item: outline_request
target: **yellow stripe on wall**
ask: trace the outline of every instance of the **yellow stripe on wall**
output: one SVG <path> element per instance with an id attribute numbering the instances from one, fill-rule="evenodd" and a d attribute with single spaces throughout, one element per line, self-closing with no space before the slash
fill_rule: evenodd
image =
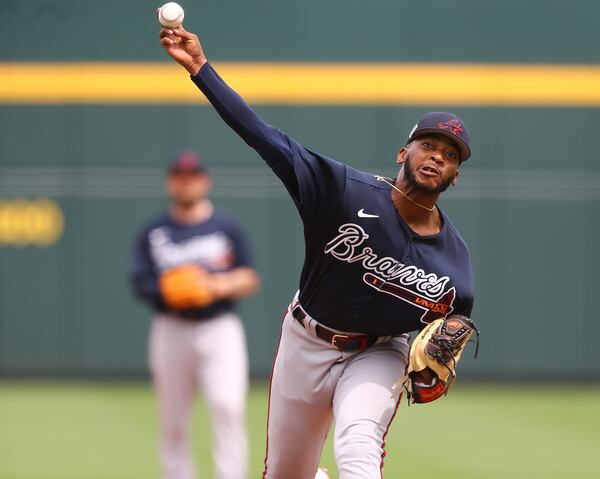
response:
<path id="1" fill-rule="evenodd" d="M 513 106 L 600 106 L 600 65 L 530 65 L 337 63 L 216 63 L 215 67 L 222 77 L 248 101 L 257 104 L 362 105 L 466 105 Z M 136 104 L 203 103 L 205 99 L 188 78 L 187 73 L 175 63 L 0 63 L 0 103 L 15 104 L 115 103 Z"/>

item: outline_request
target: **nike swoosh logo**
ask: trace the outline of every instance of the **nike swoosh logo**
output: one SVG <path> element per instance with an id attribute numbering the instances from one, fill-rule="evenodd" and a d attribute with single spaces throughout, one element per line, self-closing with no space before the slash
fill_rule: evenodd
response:
<path id="1" fill-rule="evenodd" d="M 364 209 L 360 209 L 358 212 L 358 216 L 362 218 L 379 218 L 379 216 L 378 215 L 370 214 L 364 212 Z"/>

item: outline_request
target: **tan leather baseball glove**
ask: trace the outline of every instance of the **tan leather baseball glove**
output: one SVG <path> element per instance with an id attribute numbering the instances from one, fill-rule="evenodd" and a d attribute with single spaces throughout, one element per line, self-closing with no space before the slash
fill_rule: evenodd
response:
<path id="1" fill-rule="evenodd" d="M 211 305 L 215 300 L 215 293 L 211 283 L 211 276 L 209 272 L 196 265 L 189 264 L 176 267 L 166 271 L 159 277 L 159 285 L 164 301 L 170 308 L 175 309 L 201 308 Z"/>
<path id="2" fill-rule="evenodd" d="M 467 343 L 474 331 L 477 335 L 477 348 L 475 354 L 476 358 L 478 350 L 479 331 L 471 320 L 463 316 L 452 316 L 446 319 L 440 318 L 429 323 L 416 337 L 411 346 L 409 357 L 408 377 L 405 384 L 408 394 L 409 403 L 425 403 L 433 401 L 446 394 L 456 377 L 455 368 Z"/>

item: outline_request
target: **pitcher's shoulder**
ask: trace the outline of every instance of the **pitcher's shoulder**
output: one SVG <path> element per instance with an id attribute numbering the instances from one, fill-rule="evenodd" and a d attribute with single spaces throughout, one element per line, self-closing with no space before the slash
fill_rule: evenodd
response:
<path id="1" fill-rule="evenodd" d="M 349 181 L 361 183 L 367 185 L 383 190 L 389 190 L 390 186 L 380 179 L 382 176 L 374 173 L 368 172 L 351 167 L 347 165 L 347 177 Z M 395 180 L 389 180 L 393 182 Z"/>
<path id="2" fill-rule="evenodd" d="M 444 211 L 440 209 L 444 222 L 447 232 L 447 237 L 451 239 L 456 245 L 459 249 L 463 250 L 469 256 L 469 249 L 467 244 L 465 240 L 454 224 L 448 216 Z"/>

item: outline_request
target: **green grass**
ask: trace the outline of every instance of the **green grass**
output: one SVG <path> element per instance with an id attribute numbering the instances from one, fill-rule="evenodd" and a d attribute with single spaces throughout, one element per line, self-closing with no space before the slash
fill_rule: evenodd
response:
<path id="1" fill-rule="evenodd" d="M 600 386 L 578 387 L 475 386 L 458 384 L 448 397 L 429 405 L 409 407 L 402 405 L 390 430 L 387 443 L 386 478 L 435 477 L 470 479 L 522 478 L 533 479 L 573 478 L 588 479 L 600 477 Z M 0 479 L 144 479 L 157 478 L 155 402 L 148 384 L 108 384 L 0 381 Z M 251 443 L 251 479 L 259 479 L 264 453 L 266 405 L 266 386 L 254 385 L 249 396 L 249 427 Z M 209 430 L 205 409 L 200 401 L 194 423 L 194 448 L 202 472 L 201 479 L 212 478 Z M 330 441 L 324 451 L 322 464 L 335 472 Z"/>

